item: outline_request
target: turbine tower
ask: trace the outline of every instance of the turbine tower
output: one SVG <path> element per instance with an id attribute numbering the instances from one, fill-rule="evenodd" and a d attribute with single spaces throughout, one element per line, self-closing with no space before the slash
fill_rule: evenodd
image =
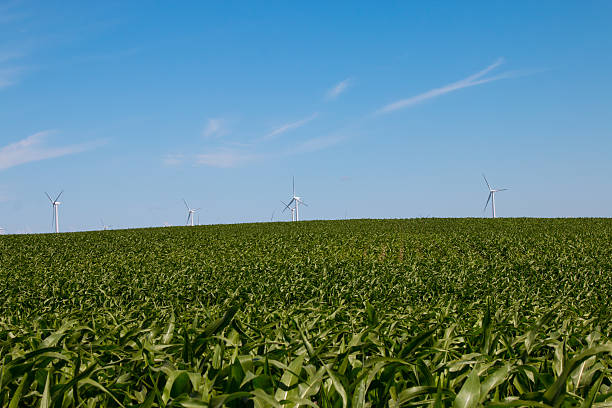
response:
<path id="1" fill-rule="evenodd" d="M 292 213 L 292 221 L 299 221 L 299 205 L 303 205 L 308 206 L 304 201 L 302 201 L 301 197 L 296 196 L 295 192 L 295 188 L 294 177 L 292 180 L 292 184 L 293 190 L 292 197 L 288 204 L 286 204 L 284 210 L 283 208 L 283 212 L 288 209 L 291 209 Z M 294 208 L 290 208 L 291 204 L 294 204 Z"/>
<path id="2" fill-rule="evenodd" d="M 491 201 L 492 213 L 492 217 L 496 219 L 495 198 L 495 193 L 508 190 L 507 188 L 499 189 L 492 189 L 486 178 L 486 177 L 483 173 L 483 177 L 489 190 L 489 195 L 487 201 L 483 210 L 483 212 L 485 211 L 488 205 L 489 201 Z"/>
<path id="3" fill-rule="evenodd" d="M 58 207 L 62 203 L 58 201 L 59 197 L 63 194 L 63 189 L 56 198 L 53 201 L 46 191 L 45 194 L 47 196 L 51 203 L 53 207 L 53 223 L 55 228 L 55 232 L 59 234 L 59 226 L 58 211 Z"/>
<path id="4" fill-rule="evenodd" d="M 188 215 L 186 225 L 194 226 L 194 213 L 201 209 L 200 208 L 194 209 L 190 208 L 184 198 L 183 201 L 188 211 Z"/>

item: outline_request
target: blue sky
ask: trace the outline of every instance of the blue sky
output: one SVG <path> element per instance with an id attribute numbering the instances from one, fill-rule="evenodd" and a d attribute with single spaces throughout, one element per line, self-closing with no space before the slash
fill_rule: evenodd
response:
<path id="1" fill-rule="evenodd" d="M 180 5 L 144 2 L 59 2 L 0 1 L 0 226 L 10 233 L 51 231 L 51 206 L 44 194 L 63 192 L 59 226 L 65 231 L 101 228 L 101 221 L 116 228 L 184 224 L 187 214 L 181 199 L 201 208 L 198 219 L 201 224 L 261 221 L 289 219 L 290 213 L 280 214 L 280 200 L 288 200 L 294 175 L 298 194 L 310 205 L 301 211 L 302 219 L 445 217 L 480 217 L 488 194 L 480 173 L 485 173 L 494 186 L 511 188 L 497 196 L 497 215 L 512 217 L 612 217 L 612 96 L 612 2 L 580 2 L 448 2 L 398 3 L 331 2 L 196 2 Z"/>

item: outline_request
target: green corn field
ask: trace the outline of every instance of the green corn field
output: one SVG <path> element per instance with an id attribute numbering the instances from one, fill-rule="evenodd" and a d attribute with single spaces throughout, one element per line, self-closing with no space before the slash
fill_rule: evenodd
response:
<path id="1" fill-rule="evenodd" d="M 612 407 L 612 219 L 417 219 L 391 220 L 322 221 L 144 229 L 57 234 L 0 236 L 0 406 L 5 407 L 544 407 Z"/>

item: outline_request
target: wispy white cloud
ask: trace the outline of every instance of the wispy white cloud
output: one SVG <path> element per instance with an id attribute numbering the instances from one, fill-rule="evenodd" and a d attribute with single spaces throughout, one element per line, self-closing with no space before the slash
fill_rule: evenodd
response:
<path id="1" fill-rule="evenodd" d="M 255 154 L 242 152 L 237 150 L 227 149 L 222 149 L 209 153 L 200 154 L 196 156 L 196 160 L 197 164 L 204 165 L 212 167 L 227 168 L 239 166 L 258 158 Z"/>
<path id="2" fill-rule="evenodd" d="M 374 114 L 384 114 L 415 105 L 425 101 L 451 92 L 470 87 L 520 75 L 520 73 L 513 71 L 504 72 L 500 74 L 486 78 L 482 78 L 487 74 L 499 66 L 503 63 L 503 59 L 500 58 L 484 69 L 474 74 L 456 82 L 446 85 L 442 87 L 433 89 L 415 96 L 397 101 L 387 105 L 377 110 Z"/>
<path id="3" fill-rule="evenodd" d="M 217 137 L 222 136 L 228 132 L 225 126 L 225 120 L 218 118 L 209 118 L 206 126 L 203 132 L 203 136 L 208 138 L 213 137 Z"/>
<path id="4" fill-rule="evenodd" d="M 348 138 L 348 135 L 335 134 L 331 135 L 316 137 L 301 142 L 286 150 L 283 156 L 287 156 L 295 154 L 309 153 L 322 150 L 328 148 L 337 144 Z"/>
<path id="5" fill-rule="evenodd" d="M 0 170 L 7 169 L 18 165 L 41 160 L 55 158 L 63 156 L 82 152 L 92 149 L 101 145 L 104 141 L 98 141 L 87 143 L 58 147 L 48 147 L 43 144 L 44 139 L 52 132 L 50 131 L 39 132 L 19 141 L 0 148 Z"/>
<path id="6" fill-rule="evenodd" d="M 163 163 L 168 166 L 172 166 L 181 164 L 185 160 L 185 156 L 182 154 L 167 154 L 162 160 Z"/>
<path id="7" fill-rule="evenodd" d="M 348 89 L 352 82 L 352 78 L 348 78 L 344 80 L 343 80 L 327 91 L 325 97 L 326 100 L 332 100 L 337 98 L 337 97 Z"/>
<path id="8" fill-rule="evenodd" d="M 24 52 L 6 51 L 0 50 L 0 89 L 13 85 L 17 83 L 20 75 L 25 71 L 24 67 L 15 66 L 14 61 L 24 56 Z"/>
<path id="9" fill-rule="evenodd" d="M 273 130 L 262 138 L 262 140 L 270 140 L 275 138 L 286 132 L 299 128 L 305 125 L 315 119 L 318 115 L 318 113 L 314 113 L 314 114 L 306 118 L 299 120 L 295 122 L 285 124 Z"/>
<path id="10" fill-rule="evenodd" d="M 458 81 L 423 93 L 409 98 L 400 100 L 382 107 L 372 114 L 364 116 L 333 133 L 304 140 L 302 137 L 290 140 L 290 144 L 284 148 L 270 149 L 262 148 L 270 146 L 266 142 L 277 138 L 285 133 L 300 128 L 318 117 L 318 113 L 297 121 L 285 124 L 274 129 L 262 137 L 246 141 L 237 142 L 224 141 L 223 145 L 199 155 L 169 155 L 164 158 L 165 164 L 179 164 L 183 162 L 189 162 L 207 166 L 222 168 L 229 168 L 268 160 L 324 150 L 350 139 L 361 127 L 375 116 L 406 108 L 436 97 L 465 88 L 513 77 L 531 74 L 538 71 L 508 71 L 495 75 L 487 76 L 504 62 L 501 58 L 490 65 L 478 72 Z M 204 134 L 208 136 L 218 135 L 223 129 L 223 119 L 210 119 Z M 326 97 L 332 99 L 344 92 L 350 85 L 352 79 L 348 78 L 335 86 L 327 92 Z"/>
<path id="11" fill-rule="evenodd" d="M 13 85 L 17 83 L 20 75 L 24 70 L 20 68 L 0 68 L 0 89 Z"/>
<path id="12" fill-rule="evenodd" d="M 265 136 L 250 143 L 225 143 L 225 146 L 203 154 L 196 155 L 195 160 L 197 164 L 213 167 L 224 168 L 230 168 L 261 161 L 275 158 L 279 158 L 321 150 L 332 146 L 347 138 L 345 135 L 339 136 L 338 132 L 331 135 L 320 137 L 316 137 L 298 142 L 292 143 L 290 146 L 283 149 L 274 151 L 266 150 L 261 150 L 261 145 L 265 145 L 265 142 L 279 136 L 281 134 L 300 127 L 316 118 L 319 114 L 315 113 L 309 117 L 301 120 L 284 125 L 274 130 Z M 166 157 L 165 160 L 173 161 L 175 157 Z"/>
<path id="13" fill-rule="evenodd" d="M 0 63 L 24 57 L 26 55 L 21 51 L 0 51 Z"/>
<path id="14" fill-rule="evenodd" d="M 282 151 L 257 153 L 250 151 L 239 150 L 226 148 L 219 149 L 210 153 L 202 154 L 196 156 L 196 160 L 197 164 L 221 168 L 232 168 L 255 162 L 259 162 L 266 160 L 292 156 L 297 154 L 310 153 L 328 148 L 341 142 L 347 138 L 346 135 L 341 135 L 335 134 L 326 136 L 312 138 L 296 144 Z"/>

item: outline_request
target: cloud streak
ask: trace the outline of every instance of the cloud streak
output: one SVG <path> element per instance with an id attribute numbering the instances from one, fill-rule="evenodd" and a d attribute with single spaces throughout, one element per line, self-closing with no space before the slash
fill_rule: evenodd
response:
<path id="1" fill-rule="evenodd" d="M 337 144 L 347 139 L 347 136 L 338 134 L 333 134 L 331 135 L 316 137 L 306 140 L 292 147 L 284 152 L 282 156 L 290 156 L 295 154 L 310 153 L 328 148 Z"/>
<path id="2" fill-rule="evenodd" d="M 34 134 L 26 138 L 19 141 L 0 148 L 0 170 L 4 170 L 22 164 L 74 154 L 90 150 L 102 144 L 100 141 L 88 143 L 58 147 L 47 147 L 42 144 L 44 140 L 52 131 L 43 131 Z"/>
<path id="3" fill-rule="evenodd" d="M 251 161 L 257 157 L 256 155 L 249 153 L 245 153 L 237 150 L 229 149 L 222 149 L 214 152 L 196 155 L 196 160 L 197 164 L 221 168 L 229 168 L 241 165 Z"/>
<path id="4" fill-rule="evenodd" d="M 326 136 L 312 138 L 299 143 L 282 151 L 262 153 L 255 153 L 243 151 L 235 149 L 224 148 L 205 154 L 196 155 L 196 164 L 220 168 L 229 168 L 238 167 L 253 162 L 292 156 L 298 154 L 310 153 L 328 148 L 345 140 L 346 136 L 334 134 Z"/>
<path id="5" fill-rule="evenodd" d="M 20 58 L 24 56 L 24 54 L 20 52 L 4 52 L 0 51 L 0 89 L 13 85 L 17 83 L 20 76 L 25 70 L 25 68 L 13 65 L 11 65 L 15 60 Z"/>
<path id="6" fill-rule="evenodd" d="M 16 68 L 12 68 L 8 69 L 0 69 L 0 89 L 2 89 L 10 86 L 16 84 L 20 73 L 22 72 L 22 69 Z"/>
<path id="7" fill-rule="evenodd" d="M 173 166 L 182 164 L 185 158 L 183 154 L 168 154 L 163 158 L 162 162 L 167 166 Z"/>
<path id="8" fill-rule="evenodd" d="M 203 132 L 203 136 L 207 138 L 211 137 L 220 136 L 224 135 L 226 133 L 225 124 L 225 120 L 218 118 L 209 118 L 207 125 Z"/>
<path id="9" fill-rule="evenodd" d="M 466 88 L 516 76 L 520 73 L 512 71 L 505 72 L 488 78 L 482 78 L 487 74 L 499 66 L 503 63 L 503 59 L 500 58 L 484 69 L 474 74 L 456 82 L 446 85 L 442 87 L 433 89 L 415 96 L 397 101 L 387 105 L 375 111 L 375 114 L 386 114 L 404 108 L 410 107 L 436 97 L 465 88 Z"/>
<path id="10" fill-rule="evenodd" d="M 410 107 L 423 102 L 457 90 L 500 80 L 530 74 L 534 71 L 507 71 L 496 74 L 492 72 L 502 64 L 504 60 L 500 58 L 485 68 L 460 80 L 420 94 L 388 104 L 370 114 L 360 117 L 335 132 L 304 139 L 304 135 L 300 134 L 297 138 L 288 138 L 288 145 L 284 148 L 263 149 L 270 146 L 267 142 L 278 138 L 286 133 L 302 127 L 317 118 L 318 113 L 294 122 L 287 123 L 274 129 L 260 138 L 253 139 L 248 143 L 225 143 L 201 154 L 188 156 L 190 161 L 200 165 L 221 168 L 231 168 L 263 161 L 323 150 L 342 143 L 353 137 L 363 125 L 379 115 Z M 352 80 L 348 78 L 337 84 L 326 93 L 326 99 L 334 99 L 347 90 Z M 222 126 L 210 119 L 208 133 L 212 135 L 217 133 Z M 182 162 L 183 157 L 170 156 L 165 159 L 166 164 L 177 164 Z"/>
<path id="11" fill-rule="evenodd" d="M 348 78 L 336 84 L 333 88 L 332 88 L 328 90 L 325 96 L 326 101 L 327 100 L 331 100 L 335 99 L 341 94 L 347 90 L 353 80 L 350 78 Z"/>
<path id="12" fill-rule="evenodd" d="M 292 130 L 294 130 L 303 126 L 315 119 L 318 115 L 318 113 L 314 113 L 314 114 L 308 117 L 295 122 L 289 123 L 281 126 L 275 129 L 263 137 L 262 140 L 266 141 L 274 139 L 283 134 Z"/>

